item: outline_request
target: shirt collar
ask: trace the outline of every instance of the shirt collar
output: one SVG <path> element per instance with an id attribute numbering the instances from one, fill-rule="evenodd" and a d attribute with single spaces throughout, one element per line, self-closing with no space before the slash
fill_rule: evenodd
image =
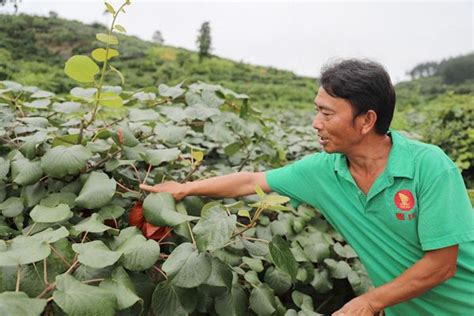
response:
<path id="1" fill-rule="evenodd" d="M 393 177 L 404 177 L 413 179 L 414 175 L 414 161 L 410 151 L 407 139 L 399 133 L 391 130 L 386 134 L 391 137 L 392 143 L 392 147 L 389 154 L 388 163 L 386 169 L 387 173 Z M 334 168 L 341 176 L 348 177 L 349 173 L 346 156 L 340 153 L 336 153 Z"/>

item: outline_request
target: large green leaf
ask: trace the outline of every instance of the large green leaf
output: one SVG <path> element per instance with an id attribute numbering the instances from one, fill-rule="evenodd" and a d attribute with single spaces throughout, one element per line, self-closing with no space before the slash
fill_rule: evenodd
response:
<path id="1" fill-rule="evenodd" d="M 79 244 L 73 244 L 72 248 L 75 252 L 79 254 L 78 258 L 79 262 L 87 266 L 95 268 L 103 268 L 112 265 L 117 262 L 122 254 L 120 252 L 112 251 L 100 240 L 95 240 L 90 242 Z"/>
<path id="2" fill-rule="evenodd" d="M 193 231 L 195 233 L 198 246 L 201 251 L 207 250 L 212 251 L 222 248 L 230 239 L 236 228 L 236 215 L 231 215 L 229 216 L 224 208 L 220 205 L 216 205 L 203 214 L 196 226 L 194 226 Z"/>
<path id="3" fill-rule="evenodd" d="M 236 140 L 236 138 L 229 128 L 230 127 L 227 127 L 226 123 L 222 121 L 219 121 L 215 122 L 206 122 L 204 126 L 204 134 L 213 141 L 225 143 L 234 143 Z"/>
<path id="4" fill-rule="evenodd" d="M 252 242 L 248 240 L 244 239 L 241 239 L 242 242 L 245 248 L 246 248 L 250 255 L 255 256 L 266 256 L 269 252 L 269 248 L 267 243 L 261 242 L 260 241 Z"/>
<path id="5" fill-rule="evenodd" d="M 36 150 L 37 146 L 45 141 L 48 137 L 48 135 L 46 131 L 41 130 L 32 135 L 27 136 L 23 138 L 24 142 L 20 148 L 20 150 L 27 158 L 32 159 L 36 156 Z"/>
<path id="6" fill-rule="evenodd" d="M 210 257 L 211 263 L 211 272 L 208 278 L 204 283 L 211 286 L 227 288 L 227 290 L 231 290 L 232 285 L 233 275 L 232 270 L 229 265 L 226 264 L 217 258 L 215 257 Z"/>
<path id="7" fill-rule="evenodd" d="M 178 246 L 170 255 L 163 265 L 162 268 L 167 274 L 170 279 L 172 279 L 172 284 L 184 288 L 190 288 L 198 286 L 206 281 L 211 273 L 212 267 L 211 261 L 206 253 L 200 253 L 189 243 L 183 243 Z"/>
<path id="8" fill-rule="evenodd" d="M 164 162 L 168 162 L 173 161 L 177 159 L 181 153 L 179 149 L 175 148 L 171 148 L 169 149 L 168 149 L 147 150 L 144 159 L 150 164 L 154 166 L 157 166 Z"/>
<path id="9" fill-rule="evenodd" d="M 69 236 L 69 231 L 63 226 L 55 230 L 51 229 L 53 228 L 48 228 L 42 231 L 31 236 L 31 238 L 37 240 L 41 242 L 54 243 L 65 237 Z"/>
<path id="10" fill-rule="evenodd" d="M 51 223 L 60 222 L 72 217 L 72 212 L 67 204 L 60 204 L 54 207 L 49 207 L 40 205 L 36 205 L 31 212 L 30 215 L 33 220 L 38 223 Z"/>
<path id="11" fill-rule="evenodd" d="M 275 294 L 279 296 L 285 293 L 290 289 L 292 285 L 292 281 L 291 276 L 286 273 L 274 268 L 275 267 L 270 267 L 265 271 L 264 280 L 266 284 L 267 284 L 274 290 Z"/>
<path id="12" fill-rule="evenodd" d="M 23 203 L 21 199 L 17 197 L 9 197 L 8 199 L 1 203 L 0 204 L 0 210 L 2 210 L 2 212 L 3 216 L 8 217 L 15 217 L 20 214 L 21 214 L 24 208 L 24 207 Z"/>
<path id="13" fill-rule="evenodd" d="M 113 35 L 111 35 L 103 33 L 97 33 L 96 35 L 96 39 L 104 43 L 111 45 L 117 45 L 118 43 L 118 38 Z"/>
<path id="14" fill-rule="evenodd" d="M 187 316 L 188 314 L 185 308 L 181 302 L 178 288 L 172 285 L 168 282 L 160 282 L 156 287 L 153 293 L 152 302 L 152 308 L 155 315 L 166 316 Z"/>
<path id="15" fill-rule="evenodd" d="M 329 270 L 325 269 L 321 271 L 316 270 L 314 274 L 314 278 L 311 282 L 311 284 L 315 290 L 319 293 L 327 293 L 331 290 L 333 289 L 333 283 L 329 276 Z"/>
<path id="16" fill-rule="evenodd" d="M 112 249 L 123 254 L 120 263 L 127 269 L 133 271 L 143 271 L 153 266 L 159 258 L 160 254 L 160 246 L 155 240 L 147 240 L 136 227 L 128 227 L 122 230 L 121 229 L 119 236 L 115 238 L 114 242 L 110 245 Z"/>
<path id="17" fill-rule="evenodd" d="M 75 201 L 78 205 L 90 209 L 100 208 L 100 207 L 104 206 L 110 202 L 116 190 L 116 182 L 114 179 L 110 179 L 106 174 L 98 172 L 92 172 L 89 176 L 87 180 Z"/>
<path id="18" fill-rule="evenodd" d="M 85 219 L 78 224 L 72 227 L 76 230 L 81 232 L 85 232 L 85 231 L 93 233 L 101 233 L 110 229 L 115 229 L 111 227 L 103 224 L 103 220 L 97 213 L 93 213 L 90 217 Z"/>
<path id="19" fill-rule="evenodd" d="M 136 293 L 135 287 L 129 276 L 125 270 L 121 267 L 117 267 L 113 272 L 111 278 L 106 279 L 100 283 L 99 287 L 107 290 L 115 294 L 117 301 L 119 310 L 127 308 L 133 305 L 137 302 L 141 300 Z"/>
<path id="20" fill-rule="evenodd" d="M 197 217 L 194 217 L 183 214 L 177 212 L 175 202 L 173 197 L 170 193 L 164 192 L 158 193 L 152 193 L 148 195 L 145 199 L 143 203 L 143 214 L 147 222 L 157 226 L 176 226 L 187 221 L 197 219 Z"/>
<path id="21" fill-rule="evenodd" d="M 215 299 L 215 307 L 216 311 L 219 315 L 234 316 L 242 316 L 247 315 L 248 311 L 248 300 L 247 295 L 244 290 L 240 284 L 233 284 L 231 291 L 224 294 L 216 298 Z"/>
<path id="22" fill-rule="evenodd" d="M 40 201 L 40 205 L 51 207 L 54 207 L 60 204 L 67 204 L 72 209 L 75 205 L 75 200 L 77 196 L 74 193 L 70 192 L 60 192 L 58 193 L 52 193 L 48 195 Z"/>
<path id="23" fill-rule="evenodd" d="M 151 109 L 139 109 L 133 108 L 129 110 L 129 119 L 131 122 L 148 121 L 156 121 L 158 120 L 160 116 L 159 115 L 155 110 Z"/>
<path id="24" fill-rule="evenodd" d="M 119 56 L 119 52 L 117 50 L 109 48 L 108 52 L 103 48 L 96 48 L 98 49 L 94 49 L 91 53 L 91 55 L 96 61 L 100 62 L 104 62 L 104 61 L 114 57 Z"/>
<path id="25" fill-rule="evenodd" d="M 170 87 L 165 84 L 160 84 L 158 88 L 159 89 L 159 93 L 161 96 L 170 97 L 174 99 L 180 96 L 184 93 L 185 90 L 181 88 L 182 83 L 179 84 L 173 87 Z"/>
<path id="26" fill-rule="evenodd" d="M 4 240 L 0 240 L 0 266 L 15 266 L 20 265 L 27 264 L 39 261 L 49 256 L 51 250 L 48 245 L 48 243 L 44 241 L 40 241 L 34 238 L 30 237 L 18 236 L 12 240 L 8 245 Z"/>
<path id="27" fill-rule="evenodd" d="M 74 80 L 83 83 L 90 83 L 94 81 L 94 77 L 100 72 L 98 65 L 90 58 L 86 56 L 80 55 L 73 56 L 66 62 L 64 70 L 67 75 Z"/>
<path id="28" fill-rule="evenodd" d="M 262 284 L 253 288 L 249 299 L 249 303 L 250 307 L 256 314 L 261 315 L 269 315 L 273 314 L 276 310 L 276 302 L 275 297 L 272 290 L 266 284 Z"/>
<path id="29" fill-rule="evenodd" d="M 329 258 L 324 260 L 324 262 L 328 267 L 331 277 L 332 277 L 336 279 L 342 279 L 347 278 L 349 272 L 353 270 L 352 269 L 347 262 L 343 261 L 337 261 L 333 259 Z"/>
<path id="30" fill-rule="evenodd" d="M 324 259 L 329 258 L 330 256 L 330 251 L 329 246 L 327 243 L 321 242 L 319 243 L 309 244 L 304 247 L 304 252 L 309 259 L 313 262 L 316 263 L 320 263 L 324 261 Z"/>
<path id="31" fill-rule="evenodd" d="M 0 315 L 10 315 L 33 316 L 37 316 L 41 315 L 47 303 L 46 299 L 29 298 L 25 293 L 21 292 L 4 292 L 0 294 Z"/>
<path id="32" fill-rule="evenodd" d="M 37 183 L 23 187 L 21 191 L 21 198 L 23 202 L 26 207 L 32 207 L 38 204 L 45 194 L 47 194 L 46 191 L 45 187 L 42 182 L 37 182 Z"/>
<path id="33" fill-rule="evenodd" d="M 54 301 L 63 311 L 72 316 L 84 316 L 97 315 L 106 316 L 108 315 L 113 316 L 117 307 L 117 303 L 115 295 L 108 290 L 93 286 L 86 285 L 67 274 L 63 274 L 56 277 L 56 289 L 53 293 L 53 297 Z"/>
<path id="34" fill-rule="evenodd" d="M 195 105 L 193 106 L 188 106 L 184 111 L 185 117 L 189 120 L 199 120 L 204 121 L 211 117 L 219 114 L 221 112 L 217 109 L 199 105 Z"/>
<path id="35" fill-rule="evenodd" d="M 281 270 L 287 273 L 291 276 L 292 280 L 295 280 L 298 269 L 298 264 L 295 259 L 291 251 L 288 243 L 287 243 L 281 236 L 277 235 L 273 237 L 272 241 L 269 246 L 270 253 L 273 261 L 276 266 Z"/>
<path id="36" fill-rule="evenodd" d="M 42 170 L 40 161 L 30 161 L 27 159 L 20 159 L 12 162 L 11 166 L 12 172 L 12 177 L 14 182 L 20 185 L 28 185 L 32 184 L 36 182 L 40 179 L 43 174 L 43 170 Z"/>
<path id="37" fill-rule="evenodd" d="M 124 103 L 122 98 L 117 94 L 113 92 L 101 92 L 99 100 L 99 104 L 106 107 L 114 108 L 118 108 L 122 107 Z"/>
<path id="38" fill-rule="evenodd" d="M 314 311 L 313 302 L 312 298 L 310 296 L 298 291 L 293 291 L 291 295 L 292 299 L 296 306 L 297 306 L 303 310 L 308 311 Z"/>
<path id="39" fill-rule="evenodd" d="M 154 132 L 158 137 L 161 141 L 168 142 L 166 143 L 176 144 L 180 142 L 184 139 L 186 135 L 187 129 L 186 127 L 180 126 L 167 125 L 160 123 L 159 123 L 154 127 Z"/>
<path id="40" fill-rule="evenodd" d="M 82 145 L 76 145 L 69 147 L 61 145 L 48 150 L 41 160 L 41 166 L 44 172 L 49 176 L 57 178 L 61 178 L 67 175 L 73 175 L 77 174 L 87 165 L 87 161 L 92 157 L 92 153 Z"/>

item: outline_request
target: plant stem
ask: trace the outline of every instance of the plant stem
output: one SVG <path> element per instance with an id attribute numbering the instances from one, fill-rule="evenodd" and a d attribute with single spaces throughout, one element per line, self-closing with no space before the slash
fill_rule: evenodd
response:
<path id="1" fill-rule="evenodd" d="M 53 252 L 57 255 L 62 262 L 66 264 L 69 269 L 71 265 L 68 261 L 67 261 L 65 257 L 61 254 L 51 245 L 49 245 L 49 246 Z"/>
<path id="2" fill-rule="evenodd" d="M 256 238 L 244 236 L 241 236 L 242 239 L 250 240 L 255 241 L 261 242 L 269 244 L 270 242 L 270 241 L 263 239 Z"/>
<path id="3" fill-rule="evenodd" d="M 91 283 L 100 282 L 106 279 L 102 278 L 96 278 L 98 279 L 93 279 L 82 281 L 82 283 L 87 284 Z"/>
<path id="4" fill-rule="evenodd" d="M 142 184 L 146 184 L 147 179 L 152 169 L 152 165 L 150 163 L 147 170 L 147 172 L 143 181 Z"/>
<path id="5" fill-rule="evenodd" d="M 117 181 L 118 182 L 116 182 L 118 186 L 127 191 L 130 192 L 137 194 L 140 194 L 140 192 L 130 189 L 123 185 Z"/>
<path id="6" fill-rule="evenodd" d="M 193 245 L 196 249 L 196 243 L 191 227 L 188 221 L 187 223 L 186 221 L 188 229 L 192 240 Z"/>
<path id="7" fill-rule="evenodd" d="M 16 283 L 15 292 L 19 292 L 20 288 L 21 271 L 21 265 L 17 265 L 17 270 Z"/>
<path id="8" fill-rule="evenodd" d="M 45 257 L 44 261 L 43 270 L 43 277 L 45 285 L 49 284 L 48 277 L 47 264 L 47 260 Z"/>
<path id="9" fill-rule="evenodd" d="M 154 266 L 154 269 L 160 273 L 165 279 L 168 279 L 167 275 L 159 268 L 156 266 Z"/>

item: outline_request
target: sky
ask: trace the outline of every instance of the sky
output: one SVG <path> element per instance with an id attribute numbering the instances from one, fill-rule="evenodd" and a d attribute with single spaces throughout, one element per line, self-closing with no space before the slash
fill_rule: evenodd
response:
<path id="1" fill-rule="evenodd" d="M 268 66 L 292 71 L 300 75 L 317 77 L 323 65 L 339 58 L 369 58 L 384 64 L 395 83 L 407 79 L 406 72 L 420 62 L 441 60 L 474 51 L 474 1 L 340 1 L 272 1 L 268 0 L 254 1 L 241 0 L 237 1 L 156 1 L 132 0 L 132 5 L 127 8 L 127 13 L 118 17 L 118 23 L 124 26 L 130 34 L 150 41 L 155 30 L 160 30 L 167 45 L 196 50 L 196 38 L 199 27 L 205 21 L 210 21 L 213 53 L 218 56 L 257 65 Z M 108 24 L 111 20 L 110 16 L 103 15 L 104 5 L 101 0 L 67 0 L 57 1 L 23 0 L 19 5 L 19 13 L 46 15 L 53 9 L 62 18 L 79 20 L 88 23 L 97 22 Z M 0 9 L 0 13 L 12 12 L 10 5 Z M 110 1 L 116 8 L 122 1 Z"/>

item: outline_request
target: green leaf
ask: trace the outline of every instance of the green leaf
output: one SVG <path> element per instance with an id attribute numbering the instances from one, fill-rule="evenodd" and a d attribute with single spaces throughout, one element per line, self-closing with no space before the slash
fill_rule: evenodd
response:
<path id="1" fill-rule="evenodd" d="M 314 311 L 313 302 L 312 298 L 310 296 L 298 291 L 293 291 L 291 295 L 292 299 L 296 306 L 297 306 L 303 310 L 310 311 Z"/>
<path id="2" fill-rule="evenodd" d="M 48 137 L 48 133 L 45 131 L 41 130 L 32 135 L 23 138 L 24 142 L 19 149 L 27 158 L 32 159 L 36 156 L 36 150 L 39 144 L 41 144 L 46 141 Z"/>
<path id="3" fill-rule="evenodd" d="M 263 271 L 264 269 L 262 262 L 260 259 L 257 259 L 249 257 L 242 257 L 242 261 L 251 269 L 258 273 Z"/>
<path id="4" fill-rule="evenodd" d="M 159 193 L 152 193 L 147 196 L 143 202 L 143 214 L 147 222 L 148 222 L 156 226 L 176 226 L 187 221 L 198 219 L 198 217 L 189 216 L 176 212 L 176 205 L 173 197 L 170 193 L 164 192 Z"/>
<path id="5" fill-rule="evenodd" d="M 109 47 L 108 54 L 105 48 L 97 48 L 92 51 L 91 55 L 95 60 L 99 62 L 104 62 L 107 58 L 107 60 L 117 56 L 119 56 L 119 52 L 117 50 L 110 48 Z"/>
<path id="6" fill-rule="evenodd" d="M 4 292 L 0 294 L 0 315 L 10 315 L 33 316 L 38 316 L 42 314 L 45 307 L 47 303 L 47 299 L 42 299 L 30 298 L 23 292 Z"/>
<path id="7" fill-rule="evenodd" d="M 113 178 L 109 180 L 109 178 L 106 174 L 98 172 L 92 172 L 89 176 L 87 180 L 75 201 L 78 206 L 84 207 L 89 209 L 93 209 L 102 207 L 109 203 L 114 195 L 116 190 L 116 182 Z"/>
<path id="8" fill-rule="evenodd" d="M 277 235 L 273 237 L 272 241 L 269 246 L 270 253 L 273 261 L 276 266 L 281 270 L 289 274 L 294 282 L 295 278 L 296 280 L 296 276 L 298 269 L 298 265 L 291 251 L 288 243 L 287 243 L 281 236 Z"/>
<path id="9" fill-rule="evenodd" d="M 116 24 L 114 25 L 114 29 L 115 29 L 120 32 L 125 33 L 126 33 L 126 30 L 122 25 Z"/>
<path id="10" fill-rule="evenodd" d="M 48 150 L 41 160 L 41 166 L 44 172 L 49 176 L 57 178 L 61 178 L 67 175 L 76 175 L 87 165 L 87 161 L 92 157 L 92 153 L 82 145 L 77 145 L 69 147 L 61 145 Z"/>
<path id="11" fill-rule="evenodd" d="M 194 226 L 193 231 L 195 234 L 198 247 L 201 251 L 212 251 L 223 248 L 230 239 L 236 228 L 236 215 L 231 215 L 229 216 L 224 208 L 220 205 L 216 205 L 205 212 L 201 217 L 198 223 Z"/>
<path id="12" fill-rule="evenodd" d="M 255 256 L 266 256 L 269 252 L 269 247 L 267 243 L 262 242 L 258 241 L 252 242 L 248 240 L 244 239 L 241 239 L 242 242 L 245 248 L 246 248 L 250 255 Z"/>
<path id="13" fill-rule="evenodd" d="M 333 245 L 333 249 L 335 253 L 344 258 L 357 258 L 358 256 L 352 248 L 348 245 L 347 244 L 343 246 L 340 243 L 336 243 Z"/>
<path id="14" fill-rule="evenodd" d="M 21 191 L 21 198 L 23 202 L 26 207 L 31 207 L 37 205 L 44 196 L 46 194 L 46 190 L 42 182 L 38 182 L 36 183 L 28 186 L 24 186 Z"/>
<path id="15" fill-rule="evenodd" d="M 216 257 L 210 257 L 211 263 L 211 272 L 208 278 L 204 283 L 211 286 L 220 287 L 224 287 L 228 289 L 226 290 L 231 290 L 233 277 L 232 269 L 228 265 L 224 263 Z"/>
<path id="16" fill-rule="evenodd" d="M 72 79 L 82 83 L 89 83 L 94 82 L 95 75 L 99 74 L 99 68 L 95 62 L 87 56 L 81 55 L 72 56 L 66 63 L 64 70 L 66 74 Z"/>
<path id="17" fill-rule="evenodd" d="M 67 314 L 73 316 L 87 316 L 92 315 L 111 316 L 115 315 L 115 311 L 117 307 L 117 302 L 114 294 L 107 290 L 94 286 L 86 285 L 67 274 L 63 274 L 56 277 L 56 289 L 53 293 L 54 302 Z"/>
<path id="18" fill-rule="evenodd" d="M 162 268 L 167 274 L 173 285 L 185 288 L 190 288 L 198 286 L 206 281 L 211 273 L 212 267 L 211 261 L 206 253 L 198 253 L 190 243 L 183 243 L 176 247 L 173 251 L 163 265 Z"/>
<path id="19" fill-rule="evenodd" d="M 314 274 L 314 278 L 311 282 L 311 284 L 315 290 L 319 293 L 327 293 L 333 289 L 333 284 L 331 279 L 330 279 L 328 270 L 325 269 L 321 271 L 316 270 Z"/>
<path id="20" fill-rule="evenodd" d="M 41 205 L 36 205 L 30 213 L 31 218 L 38 223 L 51 223 L 60 222 L 65 220 L 69 218 L 73 215 L 68 205 L 66 204 L 60 204 L 54 207 L 49 207 Z"/>
<path id="21" fill-rule="evenodd" d="M 98 213 L 93 213 L 90 217 L 85 219 L 78 224 L 72 227 L 76 230 L 81 232 L 85 232 L 85 231 L 93 233 L 101 233 L 105 231 L 113 228 L 102 223 L 103 219 L 99 217 Z"/>
<path id="22" fill-rule="evenodd" d="M 218 121 L 216 122 L 206 122 L 204 126 L 204 134 L 209 138 L 214 141 L 222 143 L 233 143 L 237 140 L 234 135 L 224 121 Z M 208 118 L 207 117 L 202 119 L 204 120 Z"/>
<path id="23" fill-rule="evenodd" d="M 125 213 L 125 209 L 117 205 L 112 204 L 108 204 L 100 209 L 98 213 L 100 217 L 101 218 L 105 220 L 110 219 L 117 219 L 119 218 Z"/>
<path id="24" fill-rule="evenodd" d="M 182 83 L 179 84 L 173 87 L 170 87 L 165 84 L 160 84 L 158 88 L 159 90 L 159 94 L 162 96 L 166 97 L 170 97 L 173 99 L 175 99 L 183 94 L 185 90 L 181 88 Z"/>
<path id="25" fill-rule="evenodd" d="M 55 137 L 53 140 L 52 147 L 57 147 L 55 146 L 63 145 L 67 147 L 72 146 L 78 144 L 79 136 L 79 134 L 71 134 L 62 136 L 59 137 Z"/>
<path id="26" fill-rule="evenodd" d="M 117 301 L 118 305 L 118 309 L 121 310 L 133 306 L 137 302 L 142 300 L 138 297 L 134 285 L 126 271 L 121 267 L 117 267 L 112 273 L 111 279 L 108 278 L 100 283 L 99 287 L 107 290 L 115 294 Z"/>
<path id="27" fill-rule="evenodd" d="M 15 217 L 20 214 L 21 214 L 24 208 L 24 207 L 23 203 L 21 199 L 17 197 L 9 197 L 8 199 L 1 203 L 0 204 L 0 210 L 2 210 L 2 212 L 3 216 L 8 217 Z"/>
<path id="28" fill-rule="evenodd" d="M 120 231 L 120 234 L 115 239 L 111 246 L 114 250 L 123 254 L 120 263 L 127 269 L 133 271 L 142 271 L 152 267 L 159 258 L 160 254 L 160 247 L 158 243 L 153 240 L 147 240 L 136 227 L 129 227 Z"/>
<path id="29" fill-rule="evenodd" d="M 265 284 L 262 284 L 253 288 L 249 300 L 250 307 L 257 315 L 269 315 L 273 314 L 276 310 L 276 302 L 275 297 L 272 290 Z"/>
<path id="30" fill-rule="evenodd" d="M 24 186 L 32 184 L 37 182 L 41 178 L 43 174 L 43 170 L 42 170 L 40 161 L 30 161 L 27 159 L 19 159 L 13 161 L 11 165 L 12 169 L 12 177 L 14 182 L 20 185 L 24 185 Z"/>
<path id="31" fill-rule="evenodd" d="M 75 206 L 75 202 L 74 202 L 77 196 L 74 193 L 70 192 L 60 192 L 58 193 L 52 193 L 50 194 L 40 201 L 40 205 L 46 206 L 49 207 L 54 207 L 62 203 L 65 204 L 69 205 L 70 208 L 73 208 Z"/>
<path id="32" fill-rule="evenodd" d="M 332 278 L 338 279 L 342 279 L 347 278 L 348 275 L 351 270 L 352 272 L 352 270 L 348 263 L 344 261 L 336 261 L 333 259 L 328 258 L 324 260 L 324 262 L 328 267 L 330 273 Z"/>
<path id="33" fill-rule="evenodd" d="M 59 229 L 53 230 L 52 228 L 48 228 L 42 231 L 31 236 L 32 238 L 41 242 L 46 242 L 49 244 L 54 243 L 68 236 L 69 236 L 69 231 L 63 226 L 62 225 Z"/>
<path id="34" fill-rule="evenodd" d="M 236 142 L 226 146 L 224 149 L 225 154 L 229 156 L 232 156 L 240 151 L 242 147 L 242 145 L 240 142 Z"/>
<path id="35" fill-rule="evenodd" d="M 260 198 L 263 199 L 264 199 L 266 195 L 265 193 L 259 185 L 258 184 L 255 188 L 255 191 Z"/>
<path id="36" fill-rule="evenodd" d="M 105 4 L 107 11 L 111 13 L 113 15 L 115 15 L 116 11 L 115 13 L 115 10 L 111 4 L 107 2 L 105 2 Z"/>
<path id="37" fill-rule="evenodd" d="M 173 161 L 177 159 L 181 153 L 179 149 L 175 148 L 171 148 L 169 149 L 147 150 L 145 160 L 150 164 L 154 166 L 157 166 L 164 162 L 168 162 Z"/>
<path id="38" fill-rule="evenodd" d="M 103 33 L 99 33 L 97 34 L 96 35 L 96 39 L 100 41 L 109 45 L 117 45 L 118 43 L 118 38 L 113 35 L 111 35 Z"/>
<path id="39" fill-rule="evenodd" d="M 185 138 L 187 130 L 187 127 L 179 126 L 166 125 L 159 123 L 158 122 L 154 129 L 154 133 L 157 135 L 160 140 L 168 143 L 175 144 L 179 143 L 180 142 Z"/>
<path id="40" fill-rule="evenodd" d="M 219 114 L 220 112 L 218 109 L 206 107 L 207 106 L 196 105 L 192 105 L 194 106 L 189 106 L 184 110 L 184 114 L 187 119 L 192 120 L 197 120 L 204 121 L 211 117 Z M 228 138 L 229 142 L 231 142 L 230 138 L 229 140 Z M 226 134 L 226 140 L 227 138 L 228 134 L 227 136 Z"/>
<path id="41" fill-rule="evenodd" d="M 9 172 L 10 166 L 10 161 L 2 157 L 0 157 L 0 180 L 4 180 Z"/>
<path id="42" fill-rule="evenodd" d="M 234 284 L 231 291 L 224 294 L 220 296 L 215 298 L 215 309 L 218 315 L 235 316 L 243 316 L 247 315 L 248 311 L 248 300 L 247 295 L 241 285 L 237 284 Z"/>
<path id="43" fill-rule="evenodd" d="M 160 282 L 156 287 L 153 293 L 152 300 L 152 308 L 155 315 L 172 316 L 187 316 L 188 313 L 181 302 L 179 294 L 177 288 L 173 286 L 168 282 Z"/>
<path id="44" fill-rule="evenodd" d="M 264 282 L 270 286 L 274 290 L 275 294 L 279 296 L 285 293 L 290 289 L 292 285 L 292 281 L 291 276 L 286 273 L 274 268 L 275 267 L 269 267 L 265 272 L 264 278 Z"/>
<path id="45" fill-rule="evenodd" d="M 320 243 L 309 244 L 304 247 L 304 252 L 309 259 L 313 262 L 316 263 L 320 263 L 324 261 L 325 259 L 330 257 L 330 252 L 329 245 L 325 243 L 322 242 Z"/>
<path id="46" fill-rule="evenodd" d="M 159 114 L 155 111 L 151 109 L 145 109 L 145 110 L 133 108 L 129 110 L 129 119 L 131 122 L 148 121 L 155 121 L 159 119 Z"/>
<path id="47" fill-rule="evenodd" d="M 42 260 L 48 257 L 51 251 L 48 245 L 45 241 L 39 241 L 31 237 L 17 236 L 7 245 L 4 240 L 0 240 L 0 266 L 14 266 L 32 263 Z"/>
<path id="48" fill-rule="evenodd" d="M 123 100 L 120 96 L 113 92 L 102 92 L 100 95 L 99 104 L 106 107 L 115 108 L 119 108 L 123 106 Z"/>
<path id="49" fill-rule="evenodd" d="M 72 245 L 72 249 L 79 254 L 78 258 L 79 262 L 87 266 L 95 268 L 103 268 L 112 265 L 120 259 L 121 253 L 119 252 L 111 251 L 101 240 L 95 240 L 90 242 L 80 244 L 78 243 Z"/>

